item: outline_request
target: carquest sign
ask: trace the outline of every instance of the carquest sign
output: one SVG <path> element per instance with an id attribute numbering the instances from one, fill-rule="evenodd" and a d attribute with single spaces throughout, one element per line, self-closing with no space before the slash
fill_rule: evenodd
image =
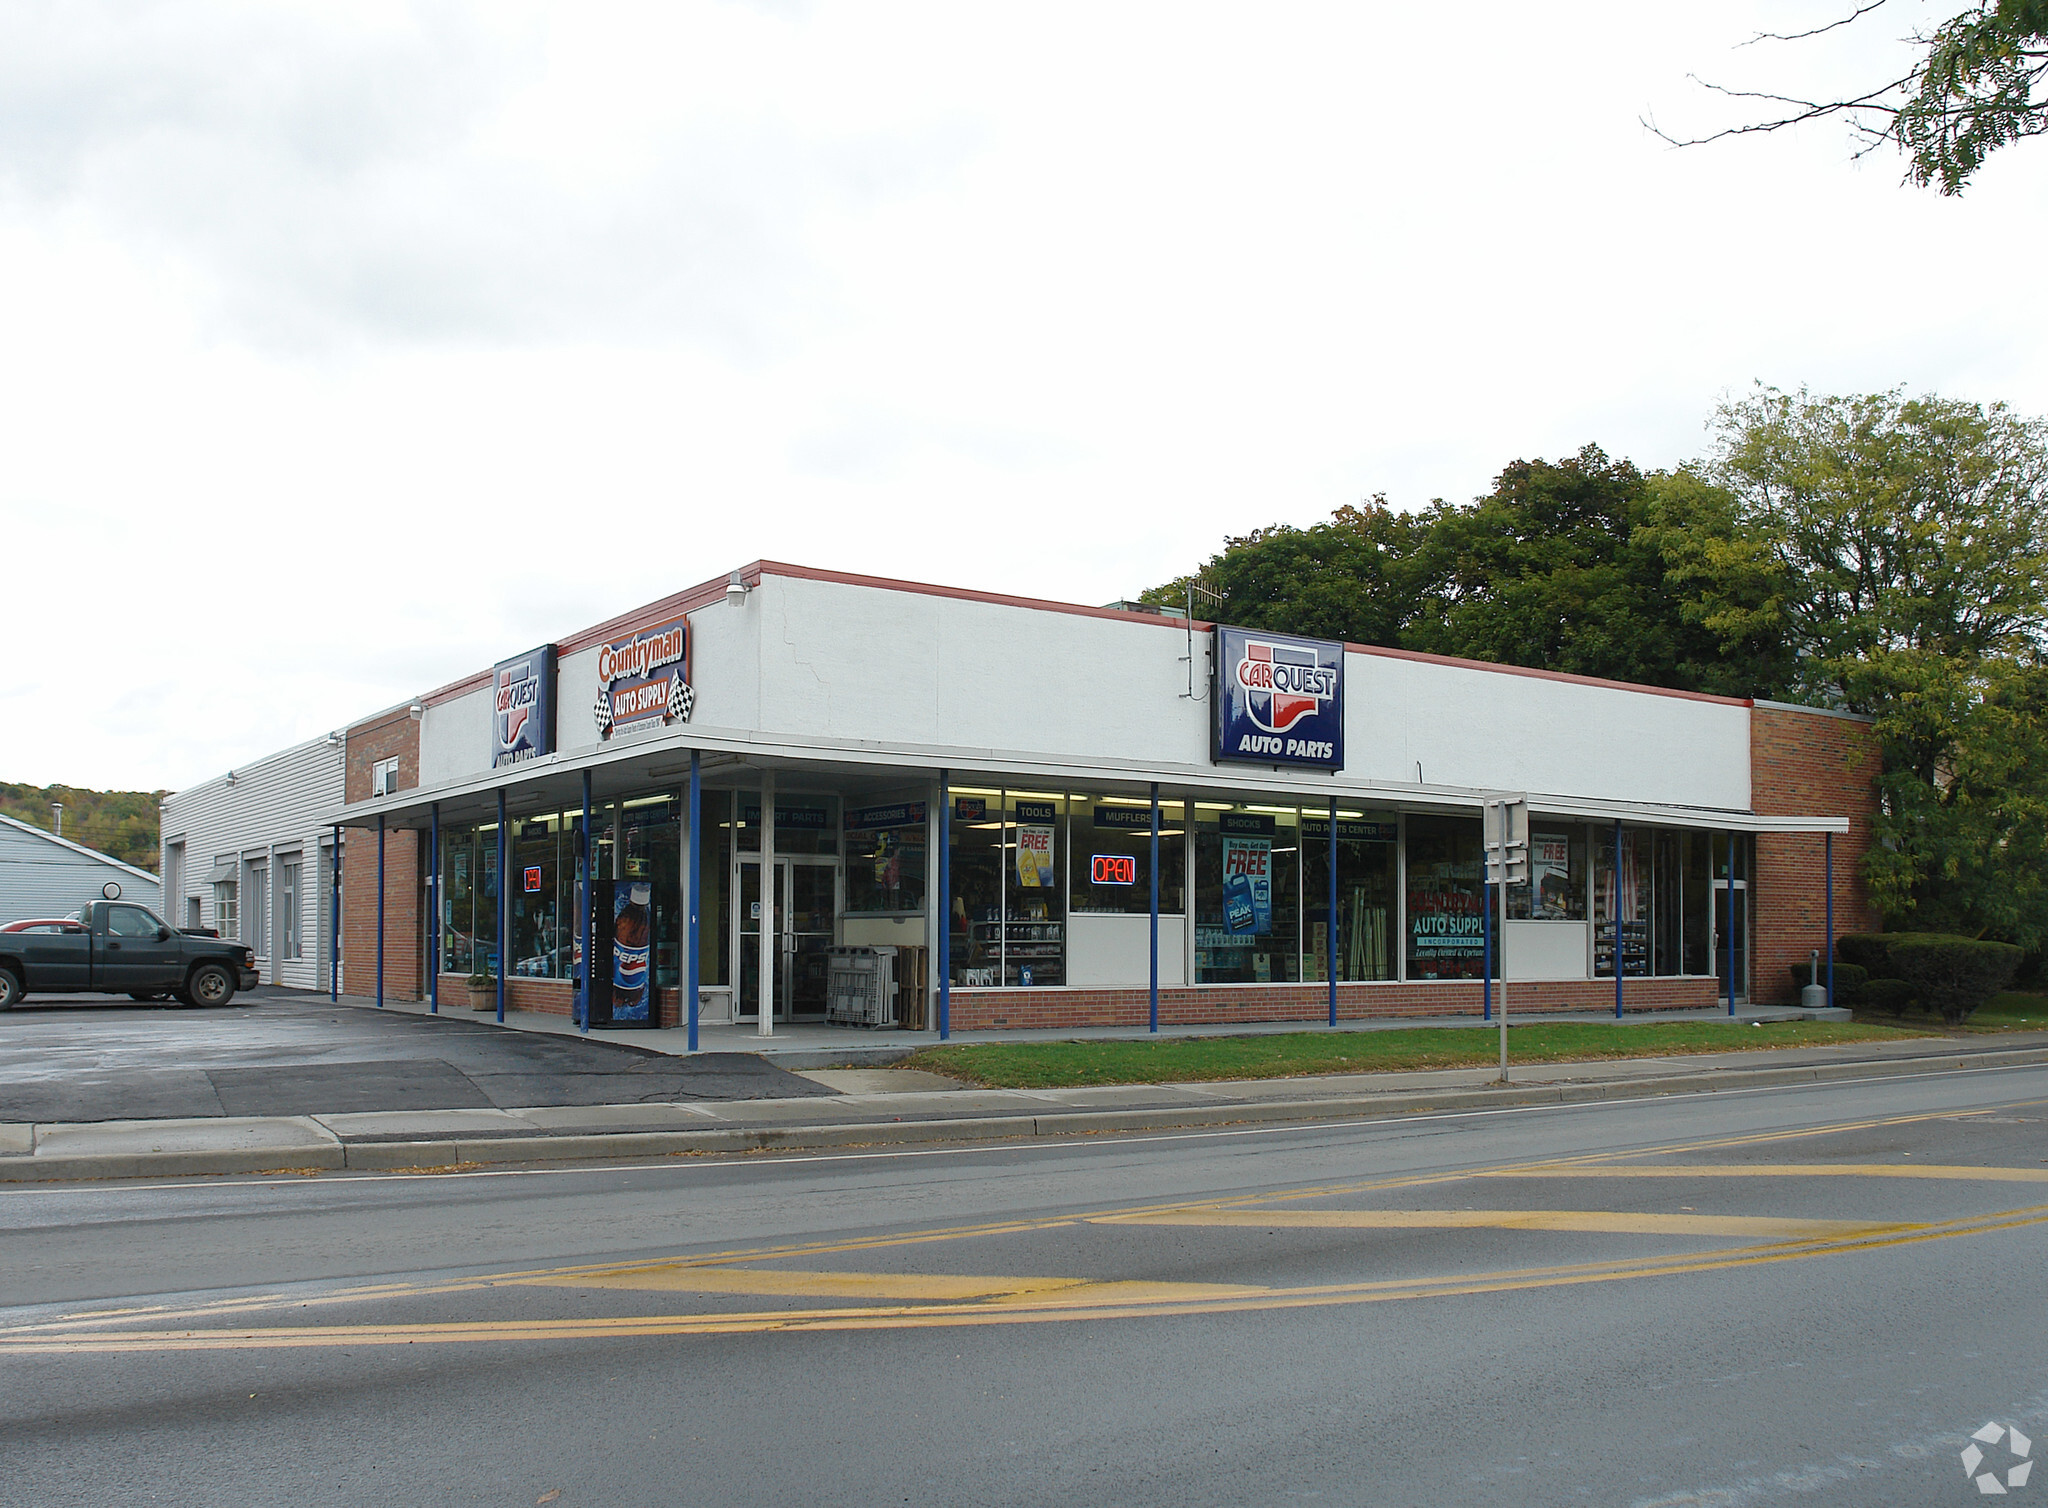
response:
<path id="1" fill-rule="evenodd" d="M 492 765 L 493 769 L 537 758 L 555 752 L 554 698 L 556 674 L 556 649 L 551 643 L 496 665 L 493 672 Z"/>
<path id="2" fill-rule="evenodd" d="M 1214 632 L 1214 761 L 1341 768 L 1343 764 L 1343 679 L 1345 652 L 1342 644 L 1219 625 Z"/>

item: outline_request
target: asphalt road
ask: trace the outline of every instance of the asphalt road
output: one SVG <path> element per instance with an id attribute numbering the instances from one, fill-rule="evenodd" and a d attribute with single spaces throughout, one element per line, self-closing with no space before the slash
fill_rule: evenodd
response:
<path id="1" fill-rule="evenodd" d="M 710 1053 L 684 1058 L 583 1038 L 508 1031 L 451 1014 L 427 1017 L 331 1003 L 299 992 L 260 988 L 219 1011 L 82 996 L 36 999 L 0 1015 L 0 1122 L 55 1122 L 647 1103 L 825 1095 L 828 1089 L 746 1053 Z"/>
<path id="2" fill-rule="evenodd" d="M 2048 1438 L 2048 1069 L 2034 1068 L 1353 1124 L 599 1167 L 0 1189 L 0 1504 L 1173 1504 L 1959 1504 L 1982 1499 L 1961 1459 L 1971 1431 L 2000 1424 L 1977 1466 L 2006 1480 L 2022 1464 L 2004 1427 Z"/>

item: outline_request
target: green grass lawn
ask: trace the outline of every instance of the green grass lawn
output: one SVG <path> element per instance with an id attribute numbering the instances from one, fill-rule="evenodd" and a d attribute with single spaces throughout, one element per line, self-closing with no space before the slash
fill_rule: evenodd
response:
<path id="1" fill-rule="evenodd" d="M 1999 994 L 1971 1015 L 1958 1029 L 1965 1032 L 1995 1032 L 2048 1029 L 2048 994 L 2012 991 Z M 1895 1016 L 1858 1010 L 1857 1022 L 1892 1026 L 1915 1027 L 1925 1030 L 1947 1030 L 1936 1018 L 1923 1013 Z"/>
<path id="2" fill-rule="evenodd" d="M 1484 1030 L 1438 1027 L 1362 1032 L 1300 1032 L 1260 1036 L 946 1045 L 922 1049 L 897 1066 L 926 1070 L 988 1087 L 1031 1088 L 1198 1081 L 1480 1066 L 1498 1061 L 1498 1034 Z M 1510 1028 L 1510 1064 L 1674 1055 L 1897 1039 L 1940 1034 L 1938 1025 L 1803 1021 L 1751 1025 L 1737 1020 L 1658 1023 L 1534 1023 Z"/>

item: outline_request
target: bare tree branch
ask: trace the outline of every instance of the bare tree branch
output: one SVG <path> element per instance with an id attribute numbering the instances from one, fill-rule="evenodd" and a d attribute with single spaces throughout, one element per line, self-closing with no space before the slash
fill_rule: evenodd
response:
<path id="1" fill-rule="evenodd" d="M 1861 6 L 1847 15 L 1820 27 L 1798 33 L 1787 34 L 1759 33 L 1738 46 L 1747 46 L 1764 41 L 1793 41 L 1811 38 L 1850 24 L 1886 4 L 1889 0 L 1870 0 L 1870 3 Z"/>

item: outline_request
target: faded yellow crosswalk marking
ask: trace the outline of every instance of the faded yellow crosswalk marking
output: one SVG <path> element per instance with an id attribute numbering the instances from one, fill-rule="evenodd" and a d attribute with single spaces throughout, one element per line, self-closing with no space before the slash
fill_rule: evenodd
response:
<path id="1" fill-rule="evenodd" d="M 603 1271 L 524 1279 L 524 1285 L 658 1292 L 719 1293 L 900 1302 L 1012 1301 L 1055 1294 L 1066 1304 L 1157 1302 L 1242 1297 L 1269 1292 L 1264 1286 L 1140 1281 L 1095 1281 L 1079 1277 L 991 1276 L 693 1266 L 686 1263 L 660 1263 Z"/>
<path id="2" fill-rule="evenodd" d="M 1250 1229 L 1509 1229 L 1604 1233 L 1694 1235 L 1717 1238 L 1746 1236 L 1790 1240 L 1829 1239 L 1921 1229 L 1907 1223 L 1715 1215 L 1686 1213 L 1550 1210 L 1276 1210 L 1191 1208 L 1097 1217 L 1096 1224 L 1243 1228 Z"/>
<path id="3" fill-rule="evenodd" d="M 1480 1178 L 1586 1178 L 1888 1177 L 1936 1180 L 2048 1183 L 2048 1167 L 2036 1168 L 1968 1165 L 1851 1163 L 1845 1164 L 1705 1164 L 1685 1165 L 1571 1164 L 1538 1164 L 1482 1170 L 1464 1176 Z"/>

